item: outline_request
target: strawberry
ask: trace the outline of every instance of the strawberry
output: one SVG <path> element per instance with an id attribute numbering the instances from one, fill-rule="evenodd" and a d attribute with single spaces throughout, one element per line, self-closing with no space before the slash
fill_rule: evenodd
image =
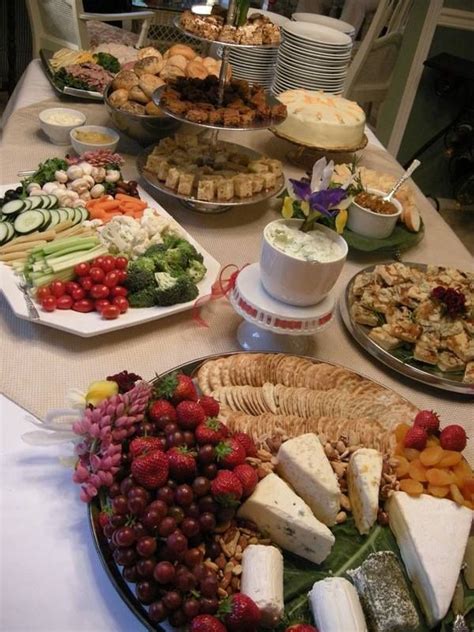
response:
<path id="1" fill-rule="evenodd" d="M 237 593 L 224 600 L 219 607 L 219 614 L 223 619 L 225 624 L 230 632 L 254 632 L 257 628 L 261 619 L 261 614 L 260 610 L 253 600 L 248 596 L 242 593 Z"/>
<path id="2" fill-rule="evenodd" d="M 154 450 L 159 450 L 163 451 L 163 442 L 161 438 L 152 436 L 146 436 L 142 437 L 137 437 L 130 442 L 129 450 L 130 454 L 133 459 L 143 454 L 150 452 Z"/>
<path id="3" fill-rule="evenodd" d="M 443 449 L 462 452 L 467 445 L 467 437 L 464 428 L 458 425 L 454 424 L 446 427 L 441 431 L 440 438 L 440 444 Z"/>
<path id="4" fill-rule="evenodd" d="M 132 475 L 139 484 L 148 489 L 154 489 L 162 486 L 168 479 L 169 470 L 168 457 L 162 450 L 156 450 L 139 456 L 132 461 L 131 468 Z"/>
<path id="5" fill-rule="evenodd" d="M 414 425 L 425 429 L 427 433 L 436 433 L 439 429 L 440 420 L 438 415 L 433 411 L 425 410 L 421 410 L 416 416 L 414 420 Z"/>
<path id="6" fill-rule="evenodd" d="M 244 432 L 237 432 L 232 435 L 234 439 L 238 441 L 244 448 L 247 456 L 251 457 L 255 457 L 257 453 L 257 450 L 254 442 L 248 434 Z"/>
<path id="7" fill-rule="evenodd" d="M 177 414 L 175 409 L 169 401 L 165 399 L 159 399 L 152 402 L 149 408 L 148 416 L 152 422 L 154 422 L 159 429 L 163 430 L 168 423 L 175 423 L 177 420 Z"/>
<path id="8" fill-rule="evenodd" d="M 258 477 L 256 471 L 253 467 L 249 465 L 244 463 L 235 467 L 233 470 L 234 475 L 238 478 L 242 485 L 243 491 L 243 497 L 250 496 L 254 490 L 258 482 Z"/>
<path id="9" fill-rule="evenodd" d="M 408 431 L 404 439 L 404 448 L 413 448 L 419 450 L 423 450 L 426 446 L 427 441 L 428 437 L 427 433 L 425 429 L 419 426 L 412 426 Z"/>
<path id="10" fill-rule="evenodd" d="M 217 400 L 210 396 L 205 395 L 198 400 L 200 405 L 201 405 L 205 412 L 207 417 L 215 417 L 219 414 L 220 406 Z"/>
<path id="11" fill-rule="evenodd" d="M 193 430 L 206 419 L 206 413 L 199 403 L 187 400 L 189 401 L 182 401 L 177 405 L 176 410 L 178 421 L 178 425 L 185 430 Z"/>
<path id="12" fill-rule="evenodd" d="M 175 372 L 161 379 L 155 389 L 155 394 L 160 397 L 164 397 L 171 400 L 175 403 L 185 400 L 197 401 L 198 399 L 197 391 L 191 378 L 181 373 Z"/>
<path id="13" fill-rule="evenodd" d="M 238 477 L 228 470 L 220 470 L 215 478 L 211 481 L 211 495 L 220 503 L 227 506 L 234 506 L 238 504 L 238 500 L 242 497 L 243 490 L 242 485 Z"/>
<path id="14" fill-rule="evenodd" d="M 195 431 L 195 438 L 198 444 L 202 445 L 205 444 L 209 444 L 216 445 L 224 440 L 227 435 L 227 427 L 217 419 L 213 418 L 209 418 L 198 426 Z"/>
<path id="15" fill-rule="evenodd" d="M 231 469 L 240 464 L 244 463 L 246 456 L 245 450 L 241 443 L 232 438 L 219 443 L 216 447 L 216 452 L 217 458 L 221 465 Z"/>
<path id="16" fill-rule="evenodd" d="M 318 632 L 318 629 L 311 625 L 302 623 L 297 623 L 299 624 L 294 624 L 287 628 L 286 628 L 284 632 Z"/>
<path id="17" fill-rule="evenodd" d="M 188 450 L 186 446 L 180 446 L 178 447 L 174 447 L 167 451 L 170 473 L 171 477 L 178 482 L 182 482 L 193 478 L 196 474 L 196 461 L 193 453 Z"/>
<path id="18" fill-rule="evenodd" d="M 227 632 L 227 628 L 223 625 L 221 621 L 215 617 L 211 615 L 203 614 L 205 615 L 199 615 L 193 618 L 190 627 L 190 632 Z"/>

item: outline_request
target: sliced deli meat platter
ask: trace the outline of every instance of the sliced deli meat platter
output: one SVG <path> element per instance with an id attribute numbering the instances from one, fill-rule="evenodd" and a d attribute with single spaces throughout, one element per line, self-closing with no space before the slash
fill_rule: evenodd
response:
<path id="1" fill-rule="evenodd" d="M 347 631 L 448 630 L 455 617 L 450 604 L 457 589 L 456 611 L 468 627 L 473 623 L 470 607 L 474 594 L 471 528 L 474 499 L 473 471 L 463 455 L 467 437 L 461 426 L 444 424 L 433 411 L 421 411 L 394 392 L 344 367 L 303 357 L 268 353 L 237 353 L 189 362 L 149 383 L 126 371 L 90 386 L 86 401 L 95 401 L 72 426 L 84 445 L 73 479 L 81 485 L 81 499 L 90 503 L 91 526 L 99 556 L 121 597 L 147 628 L 168 630 L 185 626 L 190 630 L 292 630 L 291 625 L 316 625 L 319 632 Z M 91 424 L 99 423 L 106 410 L 110 442 L 99 452 L 101 460 L 114 453 L 111 476 L 100 473 L 107 465 L 91 461 Z M 125 419 L 110 411 L 123 404 L 134 407 L 135 416 Z"/>

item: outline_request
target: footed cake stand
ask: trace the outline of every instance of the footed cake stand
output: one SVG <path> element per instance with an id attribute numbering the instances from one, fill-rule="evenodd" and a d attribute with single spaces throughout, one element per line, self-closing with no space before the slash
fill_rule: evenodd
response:
<path id="1" fill-rule="evenodd" d="M 242 269 L 238 276 L 234 287 L 229 295 L 229 299 L 234 309 L 244 320 L 240 325 L 237 332 L 237 339 L 242 348 L 248 351 L 272 351 L 297 353 L 301 354 L 308 350 L 311 344 L 310 336 L 327 328 L 332 322 L 335 316 L 335 301 L 330 295 L 316 305 L 307 307 L 299 307 L 290 305 L 277 300 L 270 296 L 264 289 L 260 279 L 260 263 L 254 263 Z"/>

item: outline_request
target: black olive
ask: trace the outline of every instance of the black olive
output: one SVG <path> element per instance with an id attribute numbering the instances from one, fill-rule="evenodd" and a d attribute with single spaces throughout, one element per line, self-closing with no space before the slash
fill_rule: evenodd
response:
<path id="1" fill-rule="evenodd" d="M 4 198 L 0 198 L 0 206 L 3 206 L 5 202 Z"/>
<path id="2" fill-rule="evenodd" d="M 12 196 L 16 196 L 16 191 L 14 189 L 10 189 L 5 192 L 5 196 L 9 196 L 10 197 Z"/>
<path id="3" fill-rule="evenodd" d="M 22 186 L 18 186 L 16 189 L 16 193 L 21 194 L 23 193 L 23 188 Z"/>

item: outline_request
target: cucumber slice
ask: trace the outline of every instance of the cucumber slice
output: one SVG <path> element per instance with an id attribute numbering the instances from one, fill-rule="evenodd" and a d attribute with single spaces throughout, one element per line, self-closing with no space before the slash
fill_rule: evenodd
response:
<path id="1" fill-rule="evenodd" d="M 50 205 L 49 205 L 48 209 L 57 208 L 58 204 L 58 199 L 55 195 L 49 194 L 48 196 L 50 201 Z"/>
<path id="2" fill-rule="evenodd" d="M 84 207 L 76 207 L 76 210 L 80 211 L 80 212 L 82 215 L 82 221 L 88 220 L 89 218 L 89 214 L 88 210 Z"/>
<path id="3" fill-rule="evenodd" d="M 60 222 L 68 221 L 69 219 L 69 214 L 65 208 L 60 208 L 56 209 L 60 216 Z"/>
<path id="4" fill-rule="evenodd" d="M 50 211 L 47 209 L 35 209 L 37 210 L 43 214 L 44 220 L 44 221 L 40 229 L 42 231 L 43 231 L 49 226 L 51 222 L 51 218 Z"/>
<path id="5" fill-rule="evenodd" d="M 8 230 L 7 225 L 5 222 L 0 224 L 0 244 L 5 244 L 8 240 L 9 231 Z"/>
<path id="6" fill-rule="evenodd" d="M 35 231 L 40 230 L 45 220 L 43 213 L 40 212 L 40 210 L 29 210 L 18 215 L 14 222 L 13 226 L 16 232 L 23 235 L 31 233 Z"/>
<path id="7" fill-rule="evenodd" d="M 69 219 L 70 220 L 73 222 L 75 222 L 76 216 L 75 209 L 71 207 L 65 207 L 64 210 L 68 213 Z"/>
<path id="8" fill-rule="evenodd" d="M 83 220 L 82 218 L 82 214 L 79 208 L 74 208 L 74 214 L 75 216 L 73 221 L 75 226 L 76 225 L 81 224 Z"/>
<path id="9" fill-rule="evenodd" d="M 33 210 L 37 208 L 43 208 L 43 199 L 42 195 L 33 195 L 35 196 L 31 196 L 27 199 L 29 199 L 31 205 L 29 210 Z"/>
<path id="10" fill-rule="evenodd" d="M 21 212 L 23 209 L 23 200 L 12 200 L 3 205 L 2 209 L 2 213 L 5 215 L 14 215 Z"/>
<path id="11" fill-rule="evenodd" d="M 7 241 L 9 241 L 11 239 L 16 236 L 15 230 L 13 226 L 14 225 L 9 222 L 6 222 L 7 231 L 8 231 Z"/>
<path id="12" fill-rule="evenodd" d="M 27 198 L 23 200 L 23 206 L 24 204 L 22 211 L 23 212 L 31 209 L 31 202 L 29 198 Z"/>
<path id="13" fill-rule="evenodd" d="M 61 217 L 57 209 L 49 209 L 50 219 L 49 229 L 57 225 L 61 221 Z"/>
<path id="14" fill-rule="evenodd" d="M 50 205 L 50 202 L 49 195 L 45 194 L 38 194 L 38 198 L 39 196 L 42 200 L 42 204 L 41 207 L 39 207 L 37 208 L 48 209 Z"/>

